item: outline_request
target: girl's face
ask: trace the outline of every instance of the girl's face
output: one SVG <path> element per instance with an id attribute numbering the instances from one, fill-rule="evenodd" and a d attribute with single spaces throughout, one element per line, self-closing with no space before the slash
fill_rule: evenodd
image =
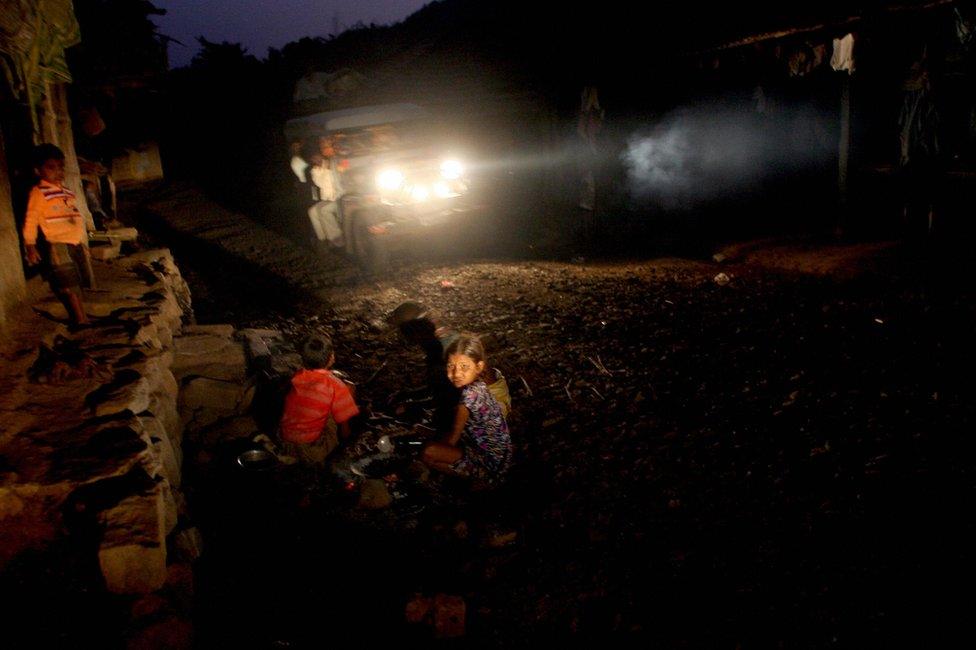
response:
<path id="1" fill-rule="evenodd" d="M 448 356 L 446 366 L 448 378 L 456 388 L 460 388 L 470 384 L 475 381 L 485 368 L 485 361 L 476 361 L 467 355 L 461 354 L 452 354 Z"/>

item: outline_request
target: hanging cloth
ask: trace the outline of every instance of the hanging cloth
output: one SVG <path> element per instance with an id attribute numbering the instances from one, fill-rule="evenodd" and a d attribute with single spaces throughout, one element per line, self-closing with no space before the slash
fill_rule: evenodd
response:
<path id="1" fill-rule="evenodd" d="M 898 122 L 900 145 L 900 163 L 903 167 L 911 162 L 920 163 L 934 161 L 939 156 L 940 146 L 938 135 L 939 123 L 939 114 L 931 96 L 928 72 L 923 60 L 912 65 L 903 84 L 904 95 Z"/>
<path id="2" fill-rule="evenodd" d="M 849 33 L 842 38 L 833 40 L 833 54 L 830 62 L 832 68 L 836 71 L 846 71 L 851 75 L 855 69 L 854 51 L 855 39 L 853 33 Z"/>
<path id="3" fill-rule="evenodd" d="M 72 78 L 65 59 L 65 49 L 81 42 L 80 30 L 71 0 L 5 0 L 0 11 L 0 60 L 10 87 L 19 100 L 24 101 L 30 108 L 35 130 L 39 132 L 36 109 L 48 81 L 70 83 Z"/>

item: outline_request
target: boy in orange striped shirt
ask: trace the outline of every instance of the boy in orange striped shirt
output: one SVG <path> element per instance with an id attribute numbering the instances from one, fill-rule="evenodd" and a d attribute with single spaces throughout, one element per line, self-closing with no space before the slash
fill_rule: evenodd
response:
<path id="1" fill-rule="evenodd" d="M 42 144 L 35 148 L 34 155 L 35 172 L 41 180 L 30 191 L 23 231 L 26 262 L 32 266 L 42 261 L 37 244 L 39 230 L 47 243 L 48 263 L 44 273 L 52 290 L 65 307 L 72 326 L 84 325 L 89 323 L 83 306 L 80 286 L 92 288 L 93 280 L 85 235 L 85 222 L 75 203 L 75 194 L 63 185 L 65 174 L 65 156 L 59 148 L 51 144 Z"/>
<path id="2" fill-rule="evenodd" d="M 280 424 L 280 435 L 284 452 L 299 459 L 304 465 L 322 465 L 327 457 L 338 445 L 338 438 L 347 439 L 351 432 L 349 422 L 359 411 L 349 386 L 330 371 L 335 359 L 332 340 L 324 334 L 315 334 L 307 337 L 301 342 L 300 349 L 304 368 L 298 371 L 291 380 L 291 389 L 285 400 L 284 412 Z"/>

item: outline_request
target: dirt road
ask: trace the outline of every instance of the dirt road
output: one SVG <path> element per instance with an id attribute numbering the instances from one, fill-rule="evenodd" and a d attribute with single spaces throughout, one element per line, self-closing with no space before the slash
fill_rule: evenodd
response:
<path id="1" fill-rule="evenodd" d="M 520 450 L 512 512 L 520 542 L 503 556 L 465 555 L 452 588 L 468 600 L 469 639 L 477 645 L 521 645 L 529 638 L 568 634 L 604 639 L 641 637 L 670 646 L 765 646 L 814 647 L 900 644 L 908 633 L 930 641 L 958 626 L 973 597 L 954 597 L 946 581 L 971 594 L 960 570 L 972 567 L 974 481 L 972 463 L 973 402 L 959 371 L 969 368 L 974 304 L 969 294 L 950 287 L 938 292 L 914 278 L 862 273 L 848 260 L 843 274 L 804 274 L 749 265 L 674 259 L 605 263 L 458 260 L 448 264 L 404 264 L 388 279 L 363 285 L 344 260 L 318 256 L 236 214 L 222 213 L 190 190 L 159 197 L 148 209 L 167 226 L 155 233 L 173 247 L 195 297 L 199 318 L 301 331 L 323 326 L 336 337 L 338 365 L 361 380 L 384 368 L 361 398 L 376 409 L 394 389 L 415 383 L 422 359 L 381 327 L 382 318 L 403 299 L 417 299 L 438 310 L 444 322 L 488 335 L 492 360 L 508 376 L 514 395 L 513 431 Z M 780 252 L 776 266 L 788 268 L 789 252 Z"/>

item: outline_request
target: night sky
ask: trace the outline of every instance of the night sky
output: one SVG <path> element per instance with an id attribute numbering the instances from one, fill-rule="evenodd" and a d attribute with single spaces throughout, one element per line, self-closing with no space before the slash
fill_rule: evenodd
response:
<path id="1" fill-rule="evenodd" d="M 176 39 L 185 44 L 170 43 L 169 54 L 172 68 L 188 64 L 197 50 L 197 37 L 202 36 L 211 41 L 241 42 L 250 53 L 264 59 L 270 46 L 278 48 L 304 36 L 328 36 L 338 27 L 340 31 L 360 21 L 366 24 L 387 24 L 398 22 L 430 2 L 430 0 L 153 0 L 155 5 L 167 11 L 166 15 L 155 19 L 161 33 Z"/>

